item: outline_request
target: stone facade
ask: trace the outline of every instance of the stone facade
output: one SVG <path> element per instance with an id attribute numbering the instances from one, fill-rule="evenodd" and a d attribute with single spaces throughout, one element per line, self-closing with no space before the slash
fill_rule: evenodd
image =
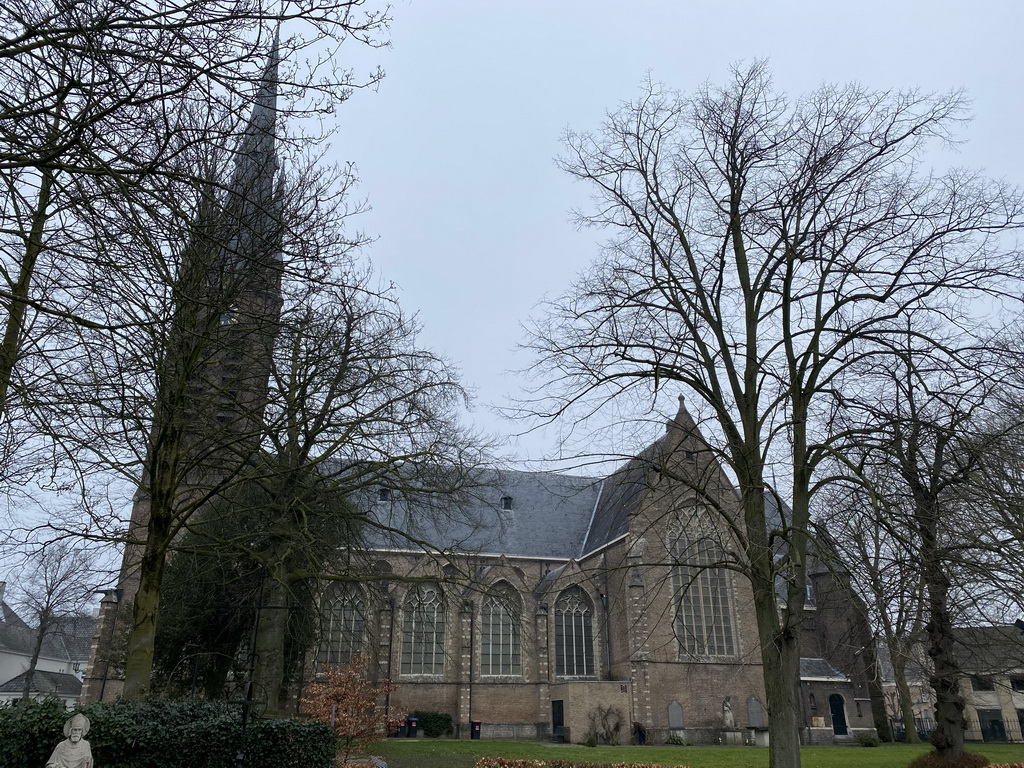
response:
<path id="1" fill-rule="evenodd" d="M 628 742 L 639 723 L 652 743 L 674 737 L 690 743 L 763 743 L 767 717 L 758 637 L 750 586 L 737 572 L 709 565 L 708 552 L 724 555 L 736 546 L 720 521 L 737 506 L 736 494 L 683 407 L 661 440 L 608 477 L 593 479 L 513 472 L 498 476 L 474 518 L 480 527 L 467 533 L 419 530 L 439 548 L 433 553 L 380 545 L 370 557 L 385 563 L 388 579 L 365 589 L 370 640 L 365 644 L 377 673 L 399 684 L 389 703 L 398 716 L 417 710 L 449 712 L 462 733 L 473 720 L 481 721 L 483 736 L 586 739 L 603 710 L 612 709 L 622 722 L 617 739 Z M 873 695 L 863 657 L 870 644 L 862 607 L 850 611 L 850 599 L 826 569 L 815 573 L 804 631 L 809 663 L 803 684 L 805 739 L 817 743 L 854 738 L 857 731 L 874 728 Z M 443 661 L 428 674 L 410 669 L 410 606 L 425 583 L 443 595 Z M 493 675 L 486 670 L 485 605 L 497 594 L 503 595 L 514 617 L 520 658 L 513 674 Z M 575 633 L 587 643 L 585 668 L 567 669 L 563 663 L 566 595 L 577 595 L 590 629 Z M 416 511 L 388 509 L 375 512 L 390 526 L 404 530 Z M 475 551 L 454 553 L 453 541 L 474 541 Z"/>

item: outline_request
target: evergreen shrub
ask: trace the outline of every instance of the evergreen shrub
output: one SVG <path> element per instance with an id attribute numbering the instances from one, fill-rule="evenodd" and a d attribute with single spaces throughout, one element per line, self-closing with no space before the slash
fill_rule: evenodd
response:
<path id="1" fill-rule="evenodd" d="M 88 736 L 95 763 L 103 768 L 224 768 L 233 764 L 240 745 L 241 715 L 239 705 L 193 699 L 178 701 L 119 702 L 111 704 L 96 704 L 80 709 L 92 722 Z M 277 768 L 288 765 L 301 765 L 305 768 L 332 768 L 337 741 L 329 726 L 317 723 L 282 720 L 251 720 L 247 730 L 247 768 Z M 43 765 L 58 742 L 63 739 L 62 725 L 70 715 L 58 702 L 24 702 L 0 709 L 0 768 L 23 768 L 28 765 Z"/>
<path id="2" fill-rule="evenodd" d="M 873 731 L 865 731 L 857 734 L 857 740 L 860 745 L 864 747 L 879 747 L 881 743 L 879 736 Z"/>
<path id="3" fill-rule="evenodd" d="M 437 738 L 443 735 L 451 735 L 454 731 L 452 715 L 446 713 L 427 711 L 417 711 L 412 713 L 412 716 L 419 719 L 419 727 L 427 737 L 433 738 Z"/>
<path id="4" fill-rule="evenodd" d="M 41 702 L 29 700 L 14 702 L 0 707 L 0 768 L 24 768 L 28 766 L 43 766 L 58 742 L 64 738 L 61 727 L 70 715 L 59 700 Z"/>

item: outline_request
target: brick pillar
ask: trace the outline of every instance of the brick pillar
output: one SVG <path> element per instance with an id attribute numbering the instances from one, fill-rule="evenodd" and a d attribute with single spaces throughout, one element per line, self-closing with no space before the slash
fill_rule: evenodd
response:
<path id="1" fill-rule="evenodd" d="M 1013 701 L 1010 679 L 1004 675 L 994 679 L 1002 717 L 1006 730 L 1007 739 L 1012 742 L 1019 742 L 1024 741 L 1016 708 Z"/>
<path id="2" fill-rule="evenodd" d="M 964 715 L 966 723 L 965 738 L 971 740 L 982 740 L 982 733 L 979 719 L 976 708 L 973 703 L 973 693 L 970 678 L 963 678 L 960 682 L 960 693 L 964 700 L 965 704 Z"/>
<path id="3" fill-rule="evenodd" d="M 123 631 L 122 623 L 128 618 L 125 614 L 122 589 L 108 589 L 103 591 L 103 597 L 100 602 L 98 618 L 90 649 L 89 661 L 83 683 L 80 704 L 87 704 L 102 700 L 107 701 L 115 700 L 123 688 L 123 681 L 118 670 L 113 669 L 113 649 L 119 625 Z M 119 676 L 115 679 L 111 678 L 114 674 Z"/>
<path id="4" fill-rule="evenodd" d="M 377 674 L 377 679 L 396 679 L 399 671 L 400 659 L 394 658 L 394 637 L 399 628 L 395 626 L 394 607 L 393 599 L 389 596 L 380 601 L 377 613 L 377 646 L 376 650 Z"/>
<path id="5" fill-rule="evenodd" d="M 538 726 L 543 724 L 543 730 L 538 727 L 538 737 L 544 738 L 550 735 L 551 719 L 551 699 L 549 683 L 552 679 L 552 672 L 550 668 L 549 647 L 549 608 L 547 603 L 542 602 L 537 603 L 534 617 L 535 653 L 537 668 L 539 720 Z"/>
<path id="6" fill-rule="evenodd" d="M 395 656 L 395 636 L 401 629 L 395 625 L 394 599 L 387 592 L 386 583 L 382 588 L 384 595 L 380 601 L 377 616 L 377 646 L 376 651 L 378 679 L 386 679 L 395 680 L 399 677 L 401 660 Z M 392 694 L 388 693 L 385 697 L 385 715 L 389 720 L 393 716 L 392 709 Z"/>
<path id="7" fill-rule="evenodd" d="M 630 690 L 632 718 L 650 728 L 654 726 L 651 696 L 649 661 L 649 626 L 646 599 L 646 585 L 644 579 L 643 570 L 640 566 L 644 540 L 640 539 L 633 548 L 634 556 L 628 558 L 631 562 L 628 574 L 628 605 L 627 612 L 629 624 L 628 636 L 631 680 Z"/>
<path id="8" fill-rule="evenodd" d="M 472 708 L 472 696 L 474 664 L 474 604 L 472 600 L 467 599 L 462 601 L 459 614 L 460 648 L 456 678 L 459 682 L 458 689 L 458 718 L 456 726 L 456 732 L 459 737 L 469 733 L 469 724 L 474 715 Z"/>

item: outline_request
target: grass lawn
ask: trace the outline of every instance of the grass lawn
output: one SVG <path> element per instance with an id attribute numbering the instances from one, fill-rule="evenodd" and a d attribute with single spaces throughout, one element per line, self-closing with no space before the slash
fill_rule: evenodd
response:
<path id="1" fill-rule="evenodd" d="M 385 757 L 390 768 L 473 768 L 478 757 L 489 756 L 537 760 L 560 759 L 595 762 L 636 762 L 695 768 L 768 768 L 768 751 L 762 748 L 746 747 L 680 747 L 676 746 L 612 747 L 589 748 L 581 745 L 559 745 L 542 743 L 481 740 L 407 739 L 398 738 L 374 745 L 371 752 Z M 802 751 L 802 768 L 905 768 L 913 758 L 932 747 L 925 745 L 887 744 L 877 748 L 849 747 L 805 747 Z M 1002 744 L 969 745 L 968 751 L 981 752 L 994 762 L 1024 761 L 1024 745 Z"/>

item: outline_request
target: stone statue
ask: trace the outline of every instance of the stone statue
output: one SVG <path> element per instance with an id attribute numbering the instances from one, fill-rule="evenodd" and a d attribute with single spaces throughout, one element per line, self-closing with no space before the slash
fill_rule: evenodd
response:
<path id="1" fill-rule="evenodd" d="M 735 720 L 731 704 L 731 697 L 726 696 L 722 705 L 722 712 L 724 727 L 728 729 L 735 728 Z"/>
<path id="2" fill-rule="evenodd" d="M 63 732 L 66 738 L 57 745 L 54 751 L 46 763 L 46 768 L 93 768 L 93 760 L 89 743 L 83 737 L 88 733 L 90 726 L 90 720 L 84 715 L 80 713 L 74 715 L 65 722 Z"/>

